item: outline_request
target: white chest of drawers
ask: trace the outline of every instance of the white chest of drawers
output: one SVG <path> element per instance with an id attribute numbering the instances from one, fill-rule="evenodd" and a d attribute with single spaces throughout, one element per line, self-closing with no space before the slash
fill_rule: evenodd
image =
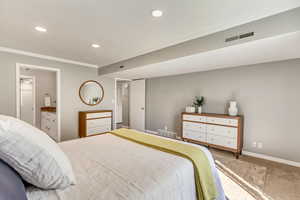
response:
<path id="1" fill-rule="evenodd" d="M 100 110 L 96 111 L 87 111 L 79 112 L 79 136 L 81 137 L 85 137 L 97 135 L 110 131 L 111 131 L 112 123 L 112 111 L 110 110 Z"/>
<path id="2" fill-rule="evenodd" d="M 215 114 L 206 114 L 186 113 L 182 113 L 182 138 L 186 141 L 200 144 L 216 148 L 233 152 L 238 159 L 239 154 L 241 154 L 243 145 L 243 117 L 241 116 L 232 117 L 227 115 Z"/>
<path id="3" fill-rule="evenodd" d="M 59 141 L 57 129 L 57 117 L 56 112 L 41 111 L 41 130 L 42 130 L 54 140 L 57 141 Z"/>

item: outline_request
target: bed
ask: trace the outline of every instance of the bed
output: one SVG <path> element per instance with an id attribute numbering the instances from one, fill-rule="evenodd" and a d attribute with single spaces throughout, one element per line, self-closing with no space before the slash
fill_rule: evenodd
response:
<path id="1" fill-rule="evenodd" d="M 185 158 L 158 150 L 124 139 L 108 133 L 102 135 L 84 138 L 60 143 L 59 145 L 70 160 L 77 180 L 76 185 L 67 188 L 63 190 L 44 190 L 34 187 L 28 187 L 26 190 L 27 196 L 29 200 L 102 200 L 182 200 L 197 200 L 195 185 L 194 170 L 192 162 Z M 217 200 L 225 200 L 224 192 L 212 157 L 210 153 L 205 147 L 194 145 L 204 151 L 209 161 L 217 190 L 218 195 Z M 185 142 L 175 140 L 180 144 Z M 168 141 L 173 139 L 164 138 Z"/>

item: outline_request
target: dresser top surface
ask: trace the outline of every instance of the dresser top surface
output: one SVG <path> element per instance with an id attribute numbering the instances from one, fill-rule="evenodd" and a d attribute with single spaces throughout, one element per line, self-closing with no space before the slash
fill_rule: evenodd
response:
<path id="1" fill-rule="evenodd" d="M 56 110 L 56 107 L 42 107 L 40 108 L 42 112 L 54 112 L 55 114 Z"/>
<path id="2" fill-rule="evenodd" d="M 91 110 L 89 111 L 81 111 L 78 113 L 97 113 L 108 112 L 112 112 L 112 110 Z"/>
<path id="3" fill-rule="evenodd" d="M 189 115 L 202 116 L 211 117 L 226 118 L 235 119 L 239 119 L 243 117 L 242 115 L 235 116 L 231 116 L 226 114 L 222 114 L 210 113 L 194 113 L 182 112 L 182 115 Z"/>

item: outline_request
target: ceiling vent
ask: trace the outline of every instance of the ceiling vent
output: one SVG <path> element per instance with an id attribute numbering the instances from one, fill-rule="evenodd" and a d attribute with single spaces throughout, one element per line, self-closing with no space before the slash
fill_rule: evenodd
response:
<path id="1" fill-rule="evenodd" d="M 254 32 L 250 32 L 248 33 L 242 34 L 230 37 L 225 39 L 225 42 L 229 42 L 242 39 L 249 37 L 250 37 L 254 36 Z"/>

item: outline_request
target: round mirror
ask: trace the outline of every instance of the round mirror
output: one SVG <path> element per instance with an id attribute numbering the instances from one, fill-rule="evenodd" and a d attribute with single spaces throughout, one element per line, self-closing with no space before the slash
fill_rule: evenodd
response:
<path id="1" fill-rule="evenodd" d="M 92 80 L 91 80 L 84 82 L 81 86 L 79 90 L 79 94 L 81 101 L 87 105 L 94 106 L 98 104 L 103 100 L 104 94 L 104 90 L 101 84 L 96 81 Z"/>

